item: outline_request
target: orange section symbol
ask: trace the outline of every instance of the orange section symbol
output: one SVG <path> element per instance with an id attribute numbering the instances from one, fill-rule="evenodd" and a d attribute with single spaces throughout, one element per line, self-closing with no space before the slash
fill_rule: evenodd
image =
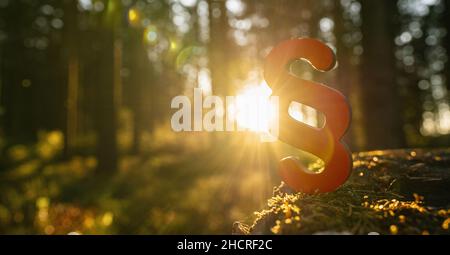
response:
<path id="1" fill-rule="evenodd" d="M 304 60 L 308 62 L 316 69 L 323 72 L 333 69 L 336 64 L 335 54 L 327 45 L 318 40 L 307 38 L 302 38 L 284 41 L 277 45 L 267 56 L 264 69 L 264 78 L 273 91 L 273 95 L 279 97 L 279 140 L 318 157 L 324 162 L 324 170 L 319 173 L 315 173 L 309 170 L 294 157 L 288 157 L 281 160 L 279 170 L 281 176 L 287 185 L 299 192 L 311 193 L 320 192 L 330 192 L 335 190 L 346 181 L 350 174 L 352 167 L 352 160 L 351 153 L 341 140 L 350 124 L 351 116 L 350 107 L 344 95 L 332 88 L 316 82 L 302 79 L 292 74 L 289 70 L 290 64 L 296 60 Z M 292 118 L 288 112 L 291 102 L 296 102 L 314 108 L 325 116 L 325 125 L 321 128 L 315 128 Z"/>

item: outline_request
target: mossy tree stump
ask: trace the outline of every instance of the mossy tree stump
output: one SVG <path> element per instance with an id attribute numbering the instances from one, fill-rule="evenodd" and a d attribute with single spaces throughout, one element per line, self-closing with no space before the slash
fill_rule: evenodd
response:
<path id="1" fill-rule="evenodd" d="M 294 192 L 283 184 L 274 188 L 273 197 L 269 199 L 267 207 L 256 213 L 257 219 L 250 226 L 237 221 L 233 226 L 233 233 L 238 234 L 315 234 L 326 233 L 349 234 L 450 234 L 450 149 L 438 150 L 403 150 L 377 151 L 358 153 L 353 156 L 354 162 L 354 168 L 351 176 L 347 182 L 335 192 L 323 194 L 310 195 Z"/>

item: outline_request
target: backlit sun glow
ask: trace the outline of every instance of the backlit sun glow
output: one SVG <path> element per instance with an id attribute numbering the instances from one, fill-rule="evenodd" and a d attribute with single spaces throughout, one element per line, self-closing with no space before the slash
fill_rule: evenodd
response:
<path id="1" fill-rule="evenodd" d="M 270 128 L 273 127 L 275 121 L 278 121 L 278 109 L 277 102 L 272 98 L 271 100 L 272 91 L 268 85 L 263 81 L 258 84 L 252 85 L 248 85 L 238 92 L 237 95 L 235 104 L 228 107 L 228 113 L 231 117 L 231 119 L 236 121 L 238 127 L 243 128 L 252 132 L 261 133 L 269 133 Z M 295 102 L 291 102 L 288 112 L 290 116 L 294 119 L 314 127 L 320 127 L 320 124 L 318 120 L 318 113 L 314 108 Z"/>
<path id="2" fill-rule="evenodd" d="M 271 102 L 270 95 L 271 97 L 272 92 L 268 85 L 264 82 L 259 83 L 261 84 L 252 85 L 248 85 L 238 92 L 235 103 L 228 107 L 228 113 L 231 117 L 231 119 L 236 121 L 238 128 L 245 129 L 252 132 L 263 133 L 268 133 L 271 126 L 276 120 L 276 113 L 277 108 L 275 102 Z"/>

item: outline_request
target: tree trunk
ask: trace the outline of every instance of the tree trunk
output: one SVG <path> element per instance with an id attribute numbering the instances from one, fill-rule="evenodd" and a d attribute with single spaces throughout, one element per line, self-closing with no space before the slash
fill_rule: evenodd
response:
<path id="1" fill-rule="evenodd" d="M 212 81 L 212 89 L 214 94 L 224 96 L 229 95 L 232 91 L 230 84 L 230 81 L 228 73 L 229 68 L 229 63 L 228 54 L 230 54 L 231 49 L 228 37 L 228 25 L 227 10 L 225 6 L 225 1 L 208 0 L 210 20 L 209 63 Z"/>
<path id="2" fill-rule="evenodd" d="M 361 29 L 353 25 L 351 20 L 345 18 L 342 5 L 337 2 L 335 6 L 335 13 L 334 11 L 336 27 L 335 33 L 336 37 L 337 57 L 338 65 L 336 78 L 337 82 L 337 88 L 347 97 L 352 108 L 352 123 L 347 133 L 343 138 L 352 151 L 357 151 L 361 150 L 365 147 L 366 139 L 365 131 L 363 125 L 364 116 L 362 116 L 361 103 L 361 95 L 362 91 L 361 84 L 361 80 L 359 70 L 359 66 L 354 60 L 359 57 L 354 55 L 353 50 L 356 45 L 354 44 L 349 45 L 344 42 L 344 36 L 355 31 Z"/>
<path id="3" fill-rule="evenodd" d="M 386 0 L 380 1 L 366 0 L 362 0 L 363 29 L 363 44 L 364 50 L 362 68 L 362 79 L 364 88 L 362 92 L 363 113 L 365 122 L 364 126 L 367 136 L 367 149 L 374 149 L 397 148 L 404 146 L 404 137 L 402 123 L 402 113 L 395 78 L 394 33 L 392 18 L 396 9 L 396 1 Z"/>
<path id="4" fill-rule="evenodd" d="M 30 50 L 25 49 L 23 45 L 23 38 L 21 29 L 27 26 L 28 19 L 22 18 L 27 16 L 22 14 L 23 3 L 14 1 L 9 3 L 8 10 L 4 17 L 6 25 L 5 30 L 8 37 L 4 45 L 4 62 L 3 67 L 4 69 L 3 100 L 5 107 L 5 113 L 4 117 L 5 123 L 5 135 L 8 144 L 36 142 L 36 130 L 33 122 L 34 110 L 32 106 L 33 84 L 31 77 L 31 72 L 28 68 L 24 68 L 23 63 L 33 64 L 32 58 L 30 58 Z"/>
<path id="5" fill-rule="evenodd" d="M 115 72 L 118 65 L 116 62 L 120 60 L 116 54 L 117 52 L 115 48 L 116 38 L 116 31 L 119 19 L 121 14 L 118 8 L 118 1 L 108 1 L 108 5 L 105 9 L 113 11 L 106 12 L 102 18 L 98 33 L 98 37 L 101 43 L 101 47 L 98 51 L 98 56 L 97 113 L 97 146 L 98 168 L 99 172 L 104 173 L 114 173 L 117 169 L 117 159 L 118 155 L 117 146 L 117 109 L 116 88 L 117 84 Z"/>
<path id="6" fill-rule="evenodd" d="M 448 58 L 450 55 L 450 0 L 446 0 L 445 3 L 445 11 L 444 15 L 443 15 L 445 19 L 444 21 L 446 25 L 446 30 L 447 32 L 445 40 L 445 44 L 447 55 Z M 446 66 L 447 64 L 446 71 L 446 79 L 447 91 L 450 90 L 450 59 L 447 59 L 447 61 Z"/>
<path id="7" fill-rule="evenodd" d="M 64 1 L 65 21 L 66 27 L 64 35 L 64 45 L 68 46 L 65 53 L 66 73 L 66 110 L 65 119 L 64 142 L 64 154 L 66 157 L 70 155 L 74 147 L 77 134 L 78 122 L 78 100 L 79 78 L 79 56 L 77 40 L 77 36 L 79 36 L 77 13 L 78 13 L 76 1 Z"/>
<path id="8" fill-rule="evenodd" d="M 132 45 L 131 49 L 132 61 L 130 64 L 131 71 L 130 82 L 130 87 L 132 88 L 130 104 L 133 112 L 133 136 L 132 153 L 137 155 L 140 151 L 141 145 L 140 141 L 143 127 L 142 122 L 142 105 L 143 105 L 142 101 L 143 97 L 142 94 L 144 82 L 143 81 L 143 75 L 145 75 L 145 70 L 143 70 L 143 66 L 146 56 L 145 50 L 143 46 L 142 37 L 143 29 L 133 28 L 131 41 Z"/>

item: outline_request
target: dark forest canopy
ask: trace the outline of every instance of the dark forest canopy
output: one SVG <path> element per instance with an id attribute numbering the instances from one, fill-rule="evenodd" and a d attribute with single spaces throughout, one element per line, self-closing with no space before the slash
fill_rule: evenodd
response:
<path id="1" fill-rule="evenodd" d="M 335 49 L 340 67 L 328 74 L 318 74 L 301 62 L 293 64 L 294 73 L 302 77 L 323 82 L 342 91 L 348 97 L 353 109 L 353 124 L 346 138 L 353 150 L 382 149 L 387 148 L 445 146 L 449 144 L 450 112 L 448 89 L 449 71 L 448 59 L 449 43 L 448 35 L 449 15 L 448 1 L 436 0 L 360 1 L 356 0 L 287 1 L 199 0 L 109 0 L 19 1 L 0 0 L 0 131 L 3 151 L 14 144 L 31 144 L 37 141 L 39 132 L 57 130 L 63 134 L 66 156 L 81 151 L 97 151 L 98 158 L 105 169 L 117 167 L 114 158 L 120 153 L 128 151 L 138 153 L 143 148 L 142 135 L 151 133 L 170 119 L 170 98 L 197 86 L 219 95 L 233 95 L 249 85 L 259 85 L 262 81 L 261 70 L 265 55 L 274 45 L 283 40 L 296 37 L 315 37 L 326 42 Z M 299 107 L 305 119 L 314 119 L 317 114 Z M 126 146 L 116 135 L 127 137 Z"/>

